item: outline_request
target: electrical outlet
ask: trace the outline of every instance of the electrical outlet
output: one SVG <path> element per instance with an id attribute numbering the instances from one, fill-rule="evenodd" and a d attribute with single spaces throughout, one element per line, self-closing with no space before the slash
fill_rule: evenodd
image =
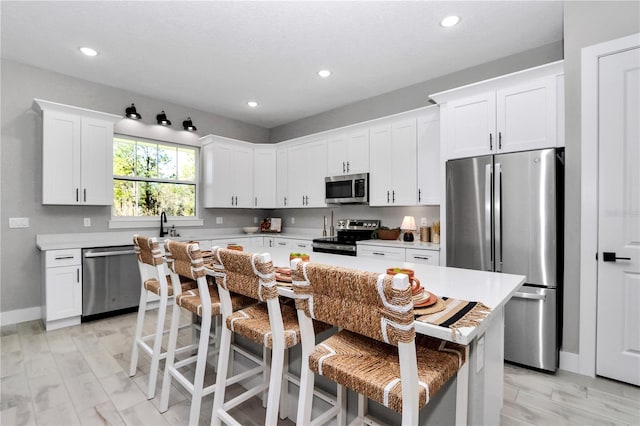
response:
<path id="1" fill-rule="evenodd" d="M 295 217 L 291 217 L 291 224 L 295 224 Z"/>
<path id="2" fill-rule="evenodd" d="M 421 226 L 427 226 L 427 219 L 426 217 L 422 217 L 421 220 Z"/>
<path id="3" fill-rule="evenodd" d="M 9 228 L 28 228 L 29 226 L 29 218 L 27 217 L 17 217 L 15 218 L 9 218 Z"/>
<path id="4" fill-rule="evenodd" d="M 223 217 L 216 217 L 216 224 L 223 224 Z"/>
<path id="5" fill-rule="evenodd" d="M 91 225 L 91 218 L 84 218 L 84 227 L 90 227 Z"/>
<path id="6" fill-rule="evenodd" d="M 253 223 L 256 224 L 258 223 L 258 217 L 254 217 L 253 219 Z"/>

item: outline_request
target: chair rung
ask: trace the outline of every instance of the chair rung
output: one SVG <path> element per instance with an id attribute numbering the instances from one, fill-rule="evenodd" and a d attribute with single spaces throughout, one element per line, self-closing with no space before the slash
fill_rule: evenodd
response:
<path id="1" fill-rule="evenodd" d="M 233 350 L 259 365 L 263 366 L 264 364 L 263 359 L 259 358 L 253 354 L 246 351 L 242 349 L 237 346 L 233 346 L 232 348 Z"/>
<path id="2" fill-rule="evenodd" d="M 194 344 L 187 346 L 176 349 L 175 353 L 177 354 L 181 354 L 181 353 L 190 351 L 196 349 L 198 349 L 198 345 L 197 344 Z"/>
<path id="3" fill-rule="evenodd" d="M 205 396 L 211 394 L 215 392 L 215 387 L 216 387 L 215 383 L 213 384 L 203 388 L 203 396 Z"/>
<path id="4" fill-rule="evenodd" d="M 311 421 L 310 425 L 317 425 L 324 424 L 330 419 L 337 416 L 340 410 L 340 407 L 338 407 L 334 406 L 316 418 Z"/>
<path id="5" fill-rule="evenodd" d="M 247 390 L 241 394 L 228 401 L 223 404 L 223 410 L 229 410 L 234 407 L 261 393 L 268 387 L 266 383 L 262 383 Z"/>
<path id="6" fill-rule="evenodd" d="M 197 361 L 197 354 L 179 361 L 175 362 L 174 363 L 173 367 L 177 369 L 177 368 L 181 368 Z"/>
<path id="7" fill-rule="evenodd" d="M 241 424 L 230 415 L 226 412 L 222 410 L 218 410 L 218 417 L 227 425 L 242 426 Z"/>
<path id="8" fill-rule="evenodd" d="M 170 368 L 169 372 L 176 380 L 179 383 L 192 395 L 193 395 L 194 389 L 194 385 L 187 378 L 174 368 Z"/>
<path id="9" fill-rule="evenodd" d="M 227 378 L 226 383 L 227 386 L 234 384 L 251 377 L 263 372 L 263 368 L 261 367 L 255 367 L 251 369 L 241 373 L 235 375 L 231 377 Z"/>

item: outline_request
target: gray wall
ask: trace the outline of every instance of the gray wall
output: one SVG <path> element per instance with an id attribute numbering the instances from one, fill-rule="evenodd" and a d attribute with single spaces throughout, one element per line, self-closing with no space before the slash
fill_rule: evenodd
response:
<path id="1" fill-rule="evenodd" d="M 42 206 L 42 179 L 41 116 L 32 109 L 33 97 L 121 115 L 128 104 L 135 102 L 139 112 L 143 115 L 143 123 L 154 123 L 155 115 L 164 109 L 174 124 L 171 129 L 125 120 L 117 127 L 134 130 L 140 135 L 152 137 L 161 131 L 164 139 L 178 141 L 193 141 L 194 135 L 180 130 L 181 123 L 187 116 L 191 116 L 201 135 L 209 133 L 255 142 L 268 142 L 268 130 L 241 122 L 114 88 L 81 80 L 10 61 L 2 60 L 1 91 L 1 184 L 1 239 L 0 312 L 41 306 L 41 287 L 40 254 L 35 245 L 36 234 L 109 231 L 110 207 Z M 253 223 L 253 216 L 263 217 L 262 211 L 247 211 L 205 209 L 202 214 L 206 228 L 247 226 Z M 30 227 L 25 229 L 8 229 L 8 217 L 30 217 Z M 83 227 L 83 217 L 92 218 L 92 227 Z M 224 225 L 215 225 L 215 216 L 224 216 Z"/>
<path id="2" fill-rule="evenodd" d="M 565 3 L 564 14 L 565 96 L 566 180 L 566 192 L 565 205 L 567 218 L 565 228 L 565 274 L 563 350 L 575 353 L 579 353 L 579 329 L 580 265 L 580 202 L 581 114 L 581 48 L 640 32 L 640 3 L 635 1 L 631 2 L 604 1 L 600 2 L 580 2 L 570 1 Z"/>
<path id="3" fill-rule="evenodd" d="M 343 126 L 386 116 L 422 107 L 429 105 L 428 100 L 428 95 L 475 82 L 543 64 L 563 59 L 563 52 L 562 41 L 557 42 L 456 72 L 381 95 L 277 127 L 271 129 L 270 141 L 278 142 Z"/>

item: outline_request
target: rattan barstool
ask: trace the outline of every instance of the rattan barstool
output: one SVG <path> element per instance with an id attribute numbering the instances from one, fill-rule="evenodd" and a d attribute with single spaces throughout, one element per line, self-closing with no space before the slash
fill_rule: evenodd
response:
<path id="1" fill-rule="evenodd" d="M 159 361 L 166 358 L 166 352 L 162 351 L 162 337 L 170 330 L 164 329 L 164 325 L 168 301 L 174 294 L 174 288 L 168 285 L 165 266 L 165 261 L 156 237 L 148 238 L 134 234 L 133 238 L 134 248 L 137 256 L 141 282 L 141 292 L 134 338 L 131 356 L 129 375 L 134 376 L 137 371 L 139 352 L 141 350 L 151 357 L 151 361 L 147 391 L 147 398 L 152 399 L 155 394 Z M 154 334 L 142 336 L 146 312 L 149 308 L 148 302 L 151 294 L 159 296 L 158 305 L 158 312 Z M 193 281 L 187 281 L 178 288 L 178 292 L 193 289 L 197 284 Z M 191 346 L 178 349 L 184 352 L 195 348 Z M 149 341 L 153 342 L 151 347 Z"/>
<path id="2" fill-rule="evenodd" d="M 176 305 L 200 318 L 200 330 L 197 349 L 197 354 L 179 361 L 175 360 L 179 324 L 182 309 L 174 309 L 171 323 L 165 368 L 161 393 L 160 412 L 165 412 L 168 408 L 171 383 L 174 377 L 192 396 L 188 425 L 198 425 L 201 403 L 203 397 L 215 391 L 215 384 L 204 388 L 204 377 L 208 356 L 216 355 L 219 349 L 220 335 L 220 301 L 215 283 L 207 281 L 202 255 L 198 243 L 188 243 L 165 240 L 165 250 L 170 258 L 168 264 L 174 291 L 180 287 L 180 277 L 196 280 L 197 288 L 186 291 L 176 297 Z M 235 309 L 256 302 L 244 297 L 234 295 L 231 299 L 231 304 Z M 195 363 L 195 373 L 193 382 L 179 369 Z M 213 349 L 209 352 L 209 336 L 213 332 Z M 212 319 L 215 319 L 215 327 L 212 327 Z"/>
<path id="3" fill-rule="evenodd" d="M 286 417 L 285 398 L 281 398 L 281 391 L 289 375 L 283 370 L 289 365 L 285 361 L 286 350 L 299 342 L 299 331 L 295 308 L 279 303 L 274 267 L 269 254 L 254 254 L 232 250 L 217 248 L 213 248 L 213 263 L 222 306 L 223 320 L 226 325 L 222 331 L 221 344 L 211 425 L 218 425 L 222 421 L 228 424 L 239 424 L 227 411 L 252 397 L 267 391 L 265 425 L 276 425 L 279 411 L 282 418 Z M 242 336 L 263 346 L 263 360 L 251 356 L 250 358 L 257 366 L 245 372 L 228 377 L 229 363 L 229 349 L 233 334 Z M 260 373 L 264 375 L 261 383 L 249 389 L 229 401 L 225 402 L 225 391 L 227 386 Z M 231 291 L 258 299 L 261 303 L 233 312 L 230 300 Z M 271 354 L 269 363 L 269 349 Z"/>
<path id="4" fill-rule="evenodd" d="M 297 419 L 298 425 L 322 424 L 341 412 L 340 408 L 327 412 L 311 421 L 312 395 L 315 374 L 323 376 L 358 393 L 358 416 L 353 422 L 377 422 L 367 414 L 367 400 L 371 399 L 402 415 L 402 425 L 417 425 L 419 411 L 439 389 L 455 376 L 463 365 L 468 369 L 466 347 L 425 336 L 416 337 L 411 290 L 407 276 L 403 274 L 389 275 L 304 262 L 295 258 L 291 263 L 293 283 L 301 331 L 302 349 L 301 385 Z M 467 406 L 466 395 L 467 374 L 461 374 L 456 397 L 456 424 L 465 423 Z M 339 332 L 315 346 L 312 318 L 343 328 Z"/>

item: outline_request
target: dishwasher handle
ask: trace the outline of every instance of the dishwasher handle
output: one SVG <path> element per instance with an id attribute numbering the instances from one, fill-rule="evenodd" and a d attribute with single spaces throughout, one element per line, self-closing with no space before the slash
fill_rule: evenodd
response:
<path id="1" fill-rule="evenodd" d="M 538 300 L 545 301 L 546 299 L 546 295 L 542 294 L 537 294 L 520 292 L 516 292 L 513 296 L 515 298 Z"/>
<path id="2" fill-rule="evenodd" d="M 116 256 L 130 254 L 134 254 L 136 250 L 117 250 L 117 251 L 95 252 L 88 252 L 84 254 L 85 259 L 86 258 L 96 258 L 103 257 Z"/>

